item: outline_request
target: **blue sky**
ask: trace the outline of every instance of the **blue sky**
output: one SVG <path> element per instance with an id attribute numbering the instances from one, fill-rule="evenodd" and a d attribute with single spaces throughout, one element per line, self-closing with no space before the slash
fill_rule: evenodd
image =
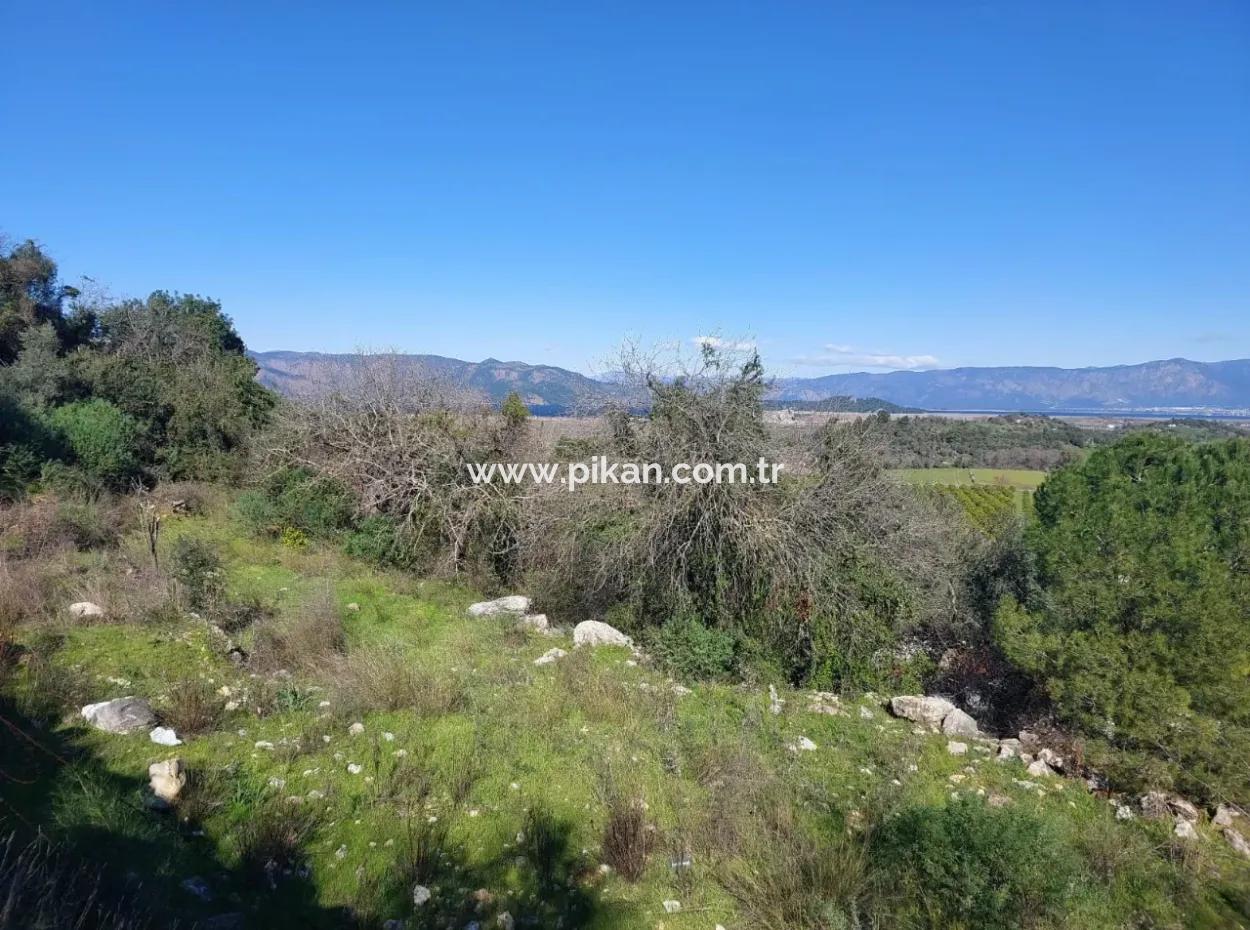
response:
<path id="1" fill-rule="evenodd" d="M 39 240 L 57 257 L 68 280 L 87 273 L 121 296 L 168 288 L 219 297 L 252 348 L 339 351 L 367 345 L 477 359 L 492 356 L 595 370 L 627 335 L 658 343 L 708 336 L 756 341 L 773 372 L 793 373 L 974 364 L 1112 364 L 1175 356 L 1210 359 L 1250 356 L 1250 12 L 1245 0 L 968 2 L 475 2 L 442 3 L 24 3 L 7 10 L 0 154 L 0 231 Z"/>

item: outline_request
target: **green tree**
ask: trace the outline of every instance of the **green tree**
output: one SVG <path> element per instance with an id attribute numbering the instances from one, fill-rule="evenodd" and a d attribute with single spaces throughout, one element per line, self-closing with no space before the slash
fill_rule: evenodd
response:
<path id="1" fill-rule="evenodd" d="M 523 426 L 530 416 L 530 411 L 516 391 L 511 391 L 501 405 L 501 412 L 508 426 L 514 429 Z"/>
<path id="2" fill-rule="evenodd" d="M 1006 597 L 995 617 L 995 634 L 1006 655 L 1040 684 L 1064 720 L 1117 753 L 1122 772 L 1147 778 L 1170 777 L 1198 794 L 1226 792 L 1249 798 L 1243 763 L 1250 748 L 1250 441 L 1240 439 L 1198 445 L 1155 434 L 1139 434 L 1100 451 L 1052 476 L 1036 494 L 1036 519 L 1026 538 L 1036 557 L 1038 589 L 1022 603 Z"/>

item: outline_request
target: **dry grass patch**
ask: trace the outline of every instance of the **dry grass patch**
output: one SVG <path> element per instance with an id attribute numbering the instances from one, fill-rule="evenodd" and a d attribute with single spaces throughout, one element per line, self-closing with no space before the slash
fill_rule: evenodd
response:
<path id="1" fill-rule="evenodd" d="M 433 716 L 457 712 L 467 707 L 467 691 L 459 676 L 447 669 L 427 669 L 412 654 L 396 646 L 380 646 L 365 649 L 331 659 L 322 669 L 338 697 L 335 707 L 344 712 L 391 711 L 410 710 L 419 716 Z"/>

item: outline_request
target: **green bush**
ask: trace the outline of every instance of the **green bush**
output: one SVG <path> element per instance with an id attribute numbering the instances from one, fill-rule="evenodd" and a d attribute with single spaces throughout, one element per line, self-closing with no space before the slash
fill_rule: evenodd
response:
<path id="1" fill-rule="evenodd" d="M 106 400 L 95 398 L 76 402 L 55 409 L 48 418 L 53 428 L 62 436 L 76 463 L 86 474 L 112 486 L 120 486 L 139 473 L 141 430 L 137 421 Z"/>
<path id="2" fill-rule="evenodd" d="M 1025 536 L 1036 558 L 1036 595 L 1004 599 L 995 616 L 994 633 L 1005 655 L 1044 690 L 1062 719 L 1097 742 L 1093 750 L 1124 754 L 1127 763 L 1116 768 L 1142 782 L 1164 773 L 1180 787 L 1199 796 L 1250 799 L 1243 764 L 1250 751 L 1250 577 L 1244 565 L 1250 549 L 1250 441 L 1240 439 L 1196 445 L 1169 437 L 1143 434 L 1130 437 L 1050 477 L 1035 497 L 1036 519 Z"/>
<path id="3" fill-rule="evenodd" d="M 360 521 L 355 530 L 346 540 L 345 549 L 348 554 L 358 559 L 380 565 L 389 565 L 402 568 L 411 567 L 417 560 L 415 547 L 401 526 L 392 519 L 382 515 L 373 515 Z"/>
<path id="4" fill-rule="evenodd" d="M 176 541 L 170 562 L 170 574 L 178 584 L 182 596 L 187 607 L 194 610 L 204 610 L 216 606 L 222 599 L 225 588 L 225 572 L 221 557 L 209 543 L 194 537 L 182 536 Z"/>
<path id="5" fill-rule="evenodd" d="M 678 615 L 661 626 L 648 631 L 647 641 L 648 651 L 670 672 L 679 678 L 688 679 L 715 680 L 726 677 L 735 668 L 736 638 L 733 634 L 706 626 L 691 615 Z"/>
<path id="6" fill-rule="evenodd" d="M 882 877 L 882 899 L 889 902 L 900 925 L 919 928 L 975 927 L 979 930 L 1016 930 L 1021 927 L 1054 924 L 1067 908 L 1081 865 L 1081 856 L 1036 816 L 1013 808 L 991 809 L 978 799 L 964 797 L 941 808 L 912 807 L 887 820 L 871 841 L 869 852 L 874 870 Z"/>

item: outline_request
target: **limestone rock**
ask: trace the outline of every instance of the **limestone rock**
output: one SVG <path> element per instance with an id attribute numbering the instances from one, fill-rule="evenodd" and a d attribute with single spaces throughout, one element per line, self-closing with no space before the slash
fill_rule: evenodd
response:
<path id="1" fill-rule="evenodd" d="M 533 662 L 534 665 L 543 666 L 553 664 L 560 659 L 567 655 L 566 651 L 557 647 L 552 649 L 545 653 Z"/>
<path id="2" fill-rule="evenodd" d="M 531 602 L 530 598 L 522 595 L 510 595 L 493 600 L 475 603 L 468 608 L 468 615 L 475 617 L 493 616 L 505 614 L 511 614 L 522 615 L 528 612 Z"/>
<path id="3" fill-rule="evenodd" d="M 92 725 L 99 729 L 112 733 L 126 733 L 152 726 L 157 721 L 149 703 L 144 699 L 132 696 L 128 696 L 108 701 L 86 705 L 81 709 L 82 716 Z"/>
<path id="4" fill-rule="evenodd" d="M 575 626 L 573 634 L 574 643 L 576 647 L 587 646 L 594 647 L 604 645 L 623 646 L 632 648 L 633 644 L 630 638 L 609 624 L 599 621 L 590 620 L 581 622 Z"/>
<path id="5" fill-rule="evenodd" d="M 934 696 L 894 696 L 890 702 L 890 709 L 894 715 L 928 726 L 934 729 L 940 728 L 947 714 L 956 709 L 955 705 L 947 699 Z"/>
<path id="6" fill-rule="evenodd" d="M 69 611 L 72 616 L 79 619 L 86 618 L 98 618 L 106 616 L 103 608 L 96 604 L 88 601 L 72 603 L 69 607 Z"/>
<path id="7" fill-rule="evenodd" d="M 176 756 L 164 761 L 152 763 L 148 768 L 151 790 L 156 797 L 165 802 L 171 803 L 177 800 L 187 783 L 187 776 L 185 766 L 182 760 Z"/>

